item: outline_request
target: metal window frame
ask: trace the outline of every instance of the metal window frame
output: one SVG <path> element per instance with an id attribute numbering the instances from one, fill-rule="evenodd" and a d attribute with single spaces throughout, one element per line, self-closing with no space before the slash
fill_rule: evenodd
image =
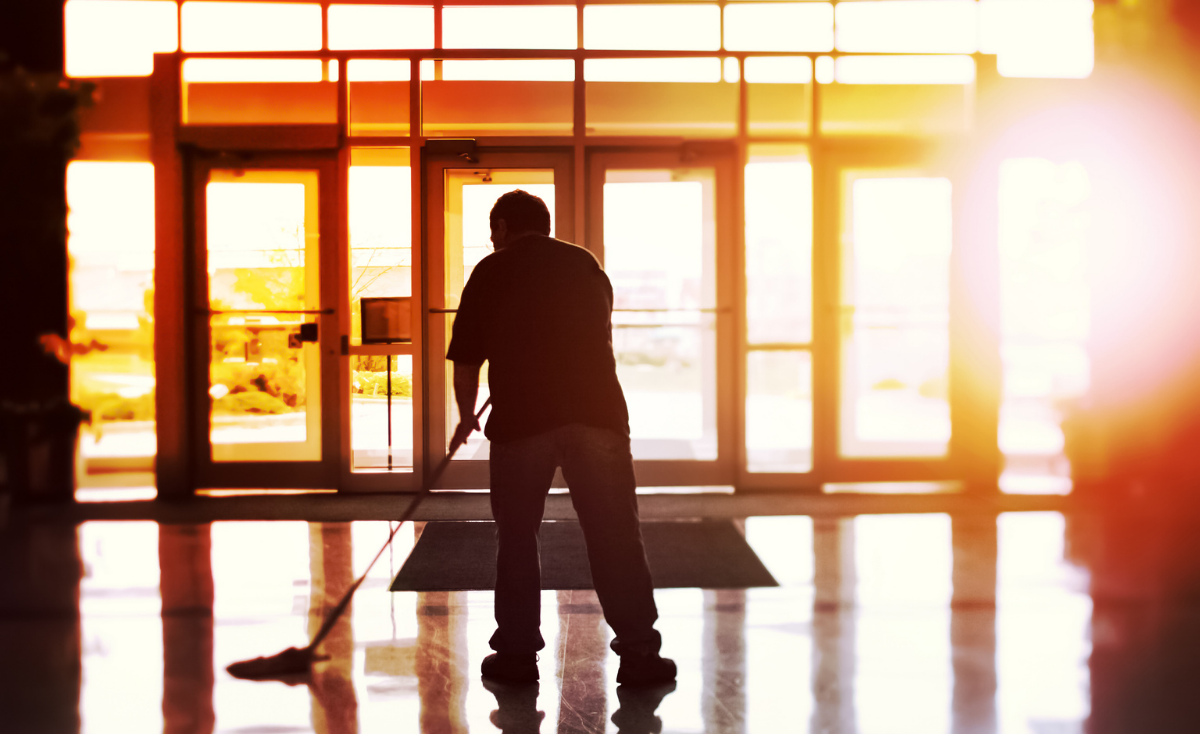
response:
<path id="1" fill-rule="evenodd" d="M 720 362 L 737 388 L 732 400 L 722 397 L 725 415 L 733 417 L 733 427 L 718 426 L 724 452 L 734 452 L 734 472 L 728 481 L 740 491 L 820 491 L 821 483 L 839 480 L 843 472 L 821 471 L 828 450 L 814 448 L 814 471 L 806 474 L 748 474 L 744 443 L 747 356 L 761 346 L 746 343 L 744 171 L 751 143 L 782 143 L 807 145 L 814 174 L 814 315 L 819 314 L 821 269 L 832 267 L 824 251 L 835 233 L 828 228 L 829 209 L 836 206 L 837 193 L 823 190 L 820 181 L 841 151 L 854 148 L 899 150 L 925 147 L 934 139 L 961 152 L 970 148 L 972 134 L 931 136 L 827 135 L 821 130 L 822 84 L 815 79 L 815 63 L 819 57 L 897 55 L 891 52 L 869 53 L 769 51 L 725 51 L 722 22 L 722 49 L 706 51 L 605 50 L 582 49 L 584 1 L 576 1 L 578 49 L 440 49 L 441 7 L 464 3 L 433 3 L 435 37 L 432 49 L 329 51 L 327 42 L 329 2 L 321 2 L 323 51 L 157 53 L 152 80 L 152 158 L 156 168 L 157 247 L 155 264 L 157 325 L 159 482 L 163 496 L 188 495 L 193 487 L 185 386 L 193 382 L 179 335 L 186 333 L 178 294 L 187 293 L 188 272 L 179 255 L 191 246 L 179 223 L 191 207 L 184 197 L 187 163 L 180 146 L 212 150 L 336 151 L 338 161 L 339 253 L 348 246 L 348 224 L 345 214 L 350 150 L 357 147 L 408 147 L 412 174 L 412 266 L 415 282 L 425 268 L 425 136 L 421 126 L 420 64 L 428 58 L 437 62 L 447 59 L 566 59 L 574 62 L 572 136 L 482 136 L 475 139 L 481 149 L 570 148 L 573 161 L 574 208 L 577 242 L 585 247 L 589 228 L 589 159 L 597 152 L 619 149 L 641 154 L 666 147 L 712 144 L 733 146 L 731 185 L 717 207 L 732 226 L 728 236 L 734 310 L 733 347 Z M 583 74 L 585 60 L 609 58 L 712 58 L 737 58 L 739 67 L 735 136 L 706 141 L 666 137 L 606 137 L 586 135 L 586 85 Z M 193 58 L 314 59 L 339 62 L 336 125 L 182 125 L 182 61 Z M 808 57 L 814 62 L 814 76 L 806 91 L 811 94 L 809 133 L 793 135 L 751 135 L 749 128 L 749 84 L 744 76 L 746 57 Z M 409 136 L 350 136 L 349 131 L 349 77 L 346 63 L 352 59 L 396 59 L 410 62 Z M 987 344 L 951 364 L 953 374 L 963 373 L 965 363 L 985 376 L 974 381 L 981 390 L 970 436 L 960 436 L 959 423 L 970 411 L 952 408 L 955 428 L 954 445 L 973 447 L 955 451 L 953 464 L 915 472 L 917 478 L 953 477 L 993 492 L 999 464 L 992 461 L 997 416 L 988 417 L 999 375 L 997 345 Z M 412 491 L 426 470 L 428 447 L 424 430 L 414 430 L 414 470 L 409 477 L 395 472 L 380 480 L 363 480 L 360 472 L 351 477 L 349 431 L 342 430 L 338 485 L 358 491 Z M 952 309 L 952 344 L 990 317 L 970 312 L 960 319 Z M 813 342 L 806 347 L 814 356 L 814 384 L 818 374 L 817 354 L 835 348 L 815 322 Z M 913 465 L 900 467 L 882 465 L 853 479 L 902 478 L 892 470 L 903 468 L 906 476 Z M 427 425 L 425 390 L 414 390 L 414 411 L 418 427 Z M 426 385 L 424 359 L 414 359 L 414 384 Z M 425 339 L 424 319 L 414 319 L 414 345 Z M 833 384 L 827 374 L 814 387 L 815 402 L 821 400 L 822 386 Z M 349 402 L 342 399 L 341 425 L 349 426 Z M 513 5 L 568 4 L 551 0 L 524 0 Z M 981 72 L 989 68 L 982 53 L 971 54 Z M 956 243 L 963 230 L 956 196 Z M 342 385 L 348 380 L 347 359 L 338 374 Z M 338 316 L 347 334 L 349 313 Z M 969 455 L 978 463 L 971 469 L 962 460 Z M 978 266 L 962 271 L 978 279 Z M 713 484 L 688 478 L 679 484 Z M 428 4 L 373 1 L 367 4 Z M 414 282 L 414 298 L 424 290 Z M 956 293 L 965 286 L 955 280 Z"/>

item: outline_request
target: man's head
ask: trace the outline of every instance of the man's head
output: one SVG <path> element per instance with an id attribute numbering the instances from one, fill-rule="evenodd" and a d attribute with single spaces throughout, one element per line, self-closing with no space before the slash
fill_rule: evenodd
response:
<path id="1" fill-rule="evenodd" d="M 498 251 L 514 240 L 526 234 L 550 235 L 550 212 L 542 199 L 523 190 L 517 189 L 504 194 L 497 200 L 490 213 L 490 221 L 493 244 Z"/>

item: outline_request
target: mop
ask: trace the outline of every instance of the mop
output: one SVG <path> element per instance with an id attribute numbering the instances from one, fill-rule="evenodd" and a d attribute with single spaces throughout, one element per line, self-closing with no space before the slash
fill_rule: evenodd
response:
<path id="1" fill-rule="evenodd" d="M 464 441 L 452 441 L 447 453 L 421 490 L 404 511 L 386 541 L 361 575 L 353 583 L 338 603 L 329 613 L 307 647 L 301 648 L 291 647 L 275 655 L 232 663 L 226 669 L 233 677 L 252 680 L 278 680 L 298 677 L 310 673 L 313 661 L 328 659 L 316 655 L 317 648 L 332 630 L 348 606 L 353 596 L 375 564 L 392 543 L 397 532 L 406 520 L 410 519 L 420 504 L 428 495 Z M 481 420 L 490 403 L 490 396 L 476 415 L 477 421 Z"/>

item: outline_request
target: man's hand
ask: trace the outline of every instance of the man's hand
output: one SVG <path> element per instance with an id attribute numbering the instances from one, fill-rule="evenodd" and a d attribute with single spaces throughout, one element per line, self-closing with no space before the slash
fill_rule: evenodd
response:
<path id="1" fill-rule="evenodd" d="M 451 446 L 454 447 L 460 446 L 466 442 L 472 432 L 482 430 L 478 421 L 474 415 L 469 414 L 458 425 L 452 437 Z"/>

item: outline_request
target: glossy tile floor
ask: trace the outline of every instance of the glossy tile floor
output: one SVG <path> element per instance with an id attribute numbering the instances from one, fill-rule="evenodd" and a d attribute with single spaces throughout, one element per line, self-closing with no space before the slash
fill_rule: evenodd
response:
<path id="1" fill-rule="evenodd" d="M 324 645 L 331 659 L 318 665 L 310 685 L 238 681 L 223 670 L 231 662 L 306 644 L 308 635 L 386 539 L 388 523 L 223 522 L 206 525 L 105 522 L 36 527 L 7 535 L 3 552 L 11 579 L 0 626 L 7 692 L 24 706 L 16 731 L 316 733 L 367 732 L 860 732 L 864 734 L 1021 732 L 1055 734 L 1085 731 L 1091 704 L 1089 668 L 1094 623 L 1086 572 L 1069 561 L 1070 524 L 1057 512 L 952 518 L 946 515 L 882 515 L 851 518 L 755 517 L 743 521 L 748 541 L 781 584 L 777 587 L 742 590 L 657 590 L 665 653 L 680 664 L 676 689 L 638 694 L 618 689 L 614 681 L 618 660 L 606 647 L 611 636 L 592 592 L 545 592 L 539 689 L 490 692 L 477 673 L 493 628 L 491 592 L 389 593 L 386 587 L 413 545 L 414 527 L 404 527 L 356 596 L 352 610 Z M 11 569 L 22 558 L 35 558 L 39 568 Z"/>

